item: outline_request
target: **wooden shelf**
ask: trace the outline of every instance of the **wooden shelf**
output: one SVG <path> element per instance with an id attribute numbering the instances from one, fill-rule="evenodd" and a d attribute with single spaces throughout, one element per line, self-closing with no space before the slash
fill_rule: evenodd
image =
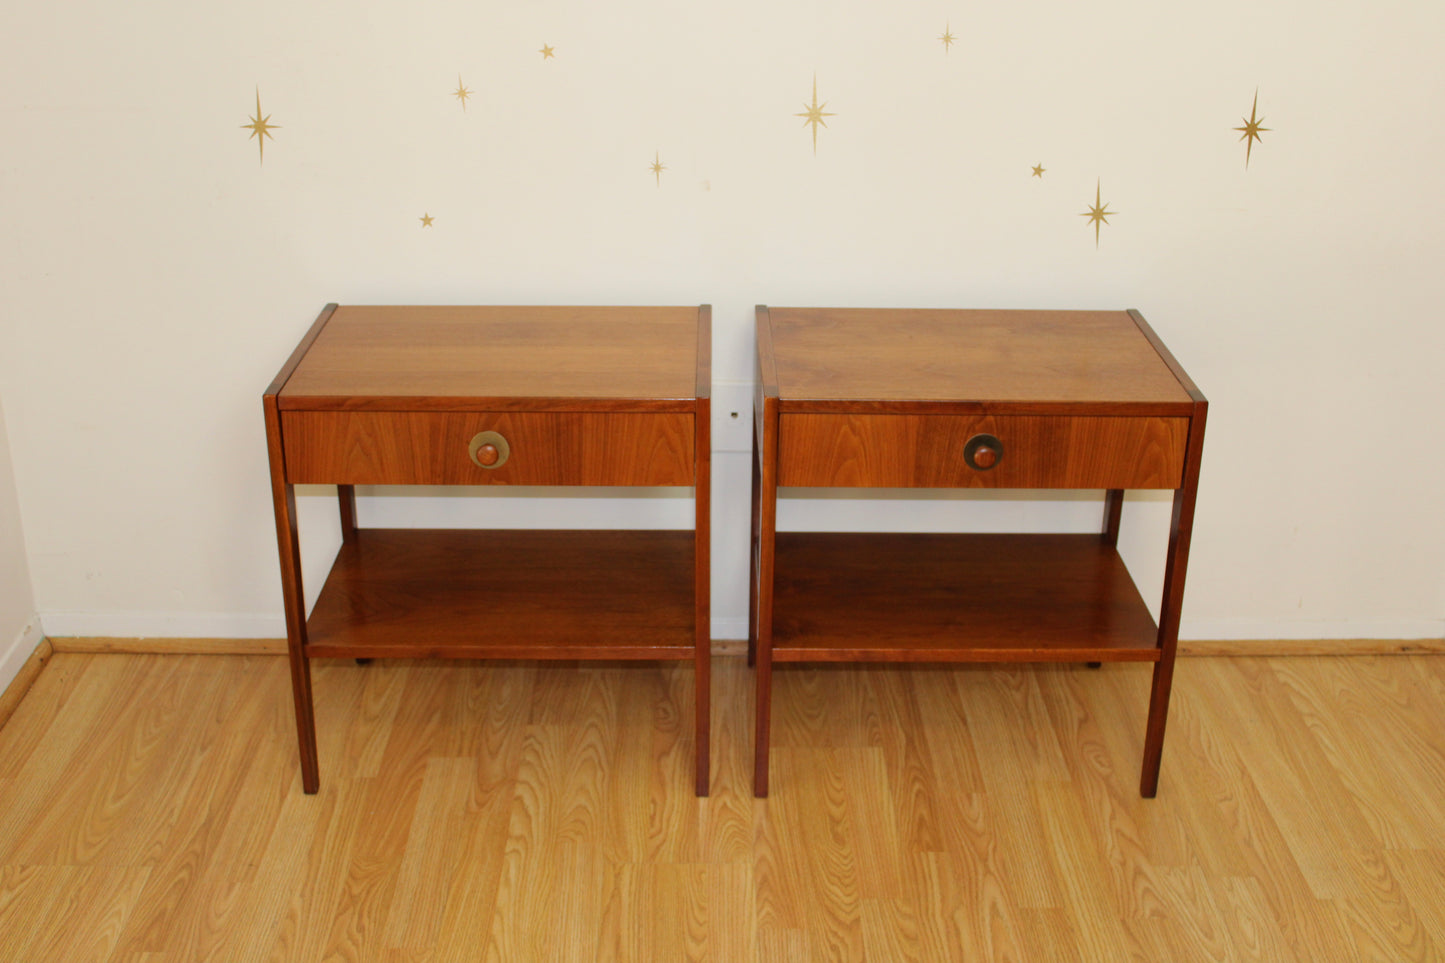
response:
<path id="1" fill-rule="evenodd" d="M 344 543 L 308 622 L 308 657 L 607 659 L 688 659 L 694 657 L 694 533 L 690 531 L 569 531 L 357 529 L 353 540 Z"/>
<path id="2" fill-rule="evenodd" d="M 1157 628 L 1116 550 L 1094 534 L 929 534 L 777 533 L 772 658 L 776 661 L 1002 662 L 1065 661 L 1158 661 Z"/>

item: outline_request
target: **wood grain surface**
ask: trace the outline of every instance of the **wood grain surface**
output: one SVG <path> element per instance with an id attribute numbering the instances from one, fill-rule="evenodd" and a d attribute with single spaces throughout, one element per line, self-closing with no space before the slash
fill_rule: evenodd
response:
<path id="1" fill-rule="evenodd" d="M 1186 418 L 784 413 L 779 426 L 779 485 L 806 487 L 893 487 L 1111 489 L 1175 489 L 1181 482 L 1189 424 Z M 967 465 L 963 452 L 969 439 L 980 434 L 994 435 L 1003 447 L 994 466 L 980 470 Z"/>
<path id="2" fill-rule="evenodd" d="M 1445 660 L 1427 656 L 1190 660 L 1179 665 L 1161 799 L 1141 800 L 1134 790 L 1138 708 L 1149 687 L 1148 668 L 1139 665 L 951 668 L 777 667 L 773 797 L 753 801 L 747 739 L 723 738 L 715 748 L 712 797 L 692 795 L 689 665 L 318 661 L 317 711 L 328 776 L 316 796 L 304 796 L 294 764 L 286 660 L 277 657 L 56 654 L 0 734 L 0 957 L 30 961 L 571 961 L 1096 960 L 1429 961 L 1445 953 Z M 750 728 L 752 679 L 740 657 L 716 664 L 715 729 L 736 736 Z"/>
<path id="3" fill-rule="evenodd" d="M 1084 661 L 1157 660 L 1157 629 L 1115 549 L 1095 535 L 907 534 L 781 532 L 776 535 L 776 568 L 772 623 L 772 659 L 779 661 L 1030 661 L 1068 659 Z"/>
<path id="4" fill-rule="evenodd" d="M 488 399 L 525 399 L 527 407 L 537 407 L 530 399 L 546 399 L 565 405 L 565 399 L 591 400 L 594 411 L 601 400 L 673 402 L 675 410 L 690 410 L 697 386 L 699 307 L 403 306 L 345 305 L 337 308 L 280 390 L 281 409 L 306 409 L 372 407 L 393 410 L 461 407 Z"/>
<path id="5" fill-rule="evenodd" d="M 684 486 L 694 482 L 694 413 L 502 412 L 436 412 L 309 411 L 281 413 L 288 480 L 294 484 Z M 487 430 L 502 434 L 511 449 L 507 461 L 494 468 L 483 468 L 472 461 L 468 447 L 474 435 Z"/>
<path id="6" fill-rule="evenodd" d="M 1155 406 L 1164 414 L 1172 406 L 1187 414 L 1191 396 L 1132 316 L 1123 311 L 950 310 L 789 308 L 762 308 L 770 322 L 778 390 L 784 411 L 807 410 L 806 402 L 968 402 L 998 405 L 1065 402 L 1075 409 L 1084 403 Z"/>
<path id="7" fill-rule="evenodd" d="M 308 620 L 307 654 L 314 657 L 358 657 L 687 659 L 695 656 L 695 549 L 692 531 L 435 530 L 363 528 L 341 549 Z"/>

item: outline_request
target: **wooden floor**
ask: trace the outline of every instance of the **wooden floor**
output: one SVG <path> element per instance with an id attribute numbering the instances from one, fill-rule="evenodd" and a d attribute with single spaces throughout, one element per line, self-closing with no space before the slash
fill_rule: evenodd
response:
<path id="1" fill-rule="evenodd" d="M 285 660 L 270 656 L 56 655 L 0 735 L 0 959 L 7 961 L 357 961 L 1148 960 L 1435 960 L 1445 953 L 1445 659 L 1429 656 L 1182 660 L 1157 801 L 1136 795 L 1149 667 L 780 668 L 776 673 L 772 799 L 750 796 L 751 676 L 739 658 L 717 660 L 713 797 L 692 796 L 688 666 L 318 662 L 315 677 L 322 772 L 320 795 L 300 793 Z"/>

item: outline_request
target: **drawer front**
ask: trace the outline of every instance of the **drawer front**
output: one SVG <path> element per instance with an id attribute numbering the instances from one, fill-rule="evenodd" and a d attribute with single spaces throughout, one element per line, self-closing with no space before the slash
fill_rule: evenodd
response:
<path id="1" fill-rule="evenodd" d="M 797 413 L 780 416 L 778 483 L 785 486 L 840 487 L 1121 488 L 1173 489 L 1181 485 L 1189 419 L 1162 417 L 812 414 Z M 972 439 L 979 435 L 993 436 L 998 443 L 992 468 L 970 466 L 964 454 Z M 978 464 L 990 461 L 987 451 L 974 455 Z"/>
<path id="2" fill-rule="evenodd" d="M 576 485 L 593 486 L 692 485 L 694 477 L 694 429 L 692 413 L 490 412 L 442 413 L 422 412 L 300 411 L 282 413 L 282 431 L 287 480 L 293 484 Z M 473 439 L 482 432 L 493 432 L 505 440 L 477 456 L 482 461 L 497 459 L 495 467 L 483 467 L 472 457 Z M 506 448 L 505 461 L 498 457 L 497 448 Z"/>

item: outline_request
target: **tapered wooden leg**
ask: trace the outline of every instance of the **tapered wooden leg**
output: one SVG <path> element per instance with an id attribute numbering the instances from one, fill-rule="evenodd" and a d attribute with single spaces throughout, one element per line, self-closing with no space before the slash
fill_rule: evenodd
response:
<path id="1" fill-rule="evenodd" d="M 1124 490 L 1112 489 L 1106 492 L 1104 511 L 1103 536 L 1104 543 L 1112 546 L 1117 545 L 1122 509 Z"/>
<path id="2" fill-rule="evenodd" d="M 695 792 L 698 797 L 709 795 L 710 771 L 710 667 L 711 645 L 710 602 L 710 399 L 700 398 L 698 404 L 695 433 L 695 669 L 695 735 L 696 749 Z"/>
<path id="3" fill-rule="evenodd" d="M 756 707 L 754 795 L 759 798 L 767 797 L 769 788 L 769 754 L 772 672 L 772 648 L 777 486 L 776 482 L 778 413 L 776 396 L 764 398 L 764 412 L 759 492 L 758 535 L 759 539 L 756 620 Z"/>
<path id="4" fill-rule="evenodd" d="M 760 500 L 761 478 L 759 442 L 755 420 L 752 435 L 752 449 L 750 454 L 752 483 L 751 492 L 751 537 L 749 545 L 749 630 L 747 656 L 747 666 L 755 665 L 758 627 L 757 607 L 758 599 L 760 515 Z"/>
<path id="5" fill-rule="evenodd" d="M 1174 659 L 1172 653 L 1168 659 L 1162 659 L 1155 665 L 1152 682 L 1141 779 L 1140 792 L 1144 798 L 1154 798 L 1157 792 L 1164 734 L 1172 686 Z"/>
<path id="6" fill-rule="evenodd" d="M 1157 793 L 1164 735 L 1172 684 L 1187 566 L 1191 539 L 1207 407 L 1207 402 L 1197 400 L 1192 418 L 1182 487 L 1174 493 L 1171 528 L 1160 613 L 1158 641 L 1160 656 L 1153 675 L 1140 786 L 1141 796 L 1152 799 Z"/>
<path id="7" fill-rule="evenodd" d="M 305 615 L 293 486 L 281 483 L 275 493 L 275 508 L 285 616 L 287 625 L 288 649 L 303 787 L 304 793 L 315 794 L 319 787 L 319 771 L 309 659 L 305 654 L 306 636 Z"/>
<path id="8" fill-rule="evenodd" d="M 1191 492 L 1182 489 L 1175 492 L 1168 557 L 1166 563 L 1163 601 L 1161 605 L 1159 632 L 1160 660 L 1156 663 L 1151 689 L 1140 789 L 1142 797 L 1153 798 L 1157 793 L 1163 742 L 1171 692 L 1184 579 L 1189 543 L 1189 528 L 1180 526 L 1182 521 L 1192 522 L 1193 498 Z"/>

